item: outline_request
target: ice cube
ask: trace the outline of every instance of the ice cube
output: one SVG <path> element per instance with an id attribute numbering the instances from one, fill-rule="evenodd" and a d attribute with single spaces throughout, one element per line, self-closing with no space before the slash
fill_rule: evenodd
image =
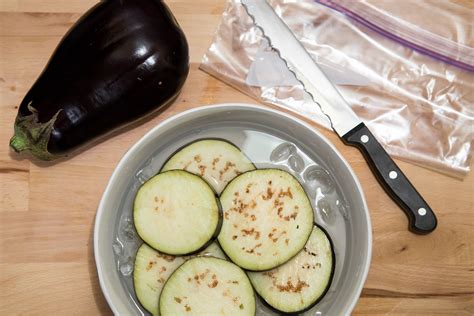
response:
<path id="1" fill-rule="evenodd" d="M 128 260 L 120 264 L 120 268 L 119 269 L 122 275 L 125 276 L 130 276 L 133 270 L 133 265 L 130 260 L 129 262 Z"/>
<path id="2" fill-rule="evenodd" d="M 144 184 L 147 180 L 147 178 L 144 173 L 144 169 L 140 169 L 136 174 L 135 176 L 138 181 L 142 184 Z"/>
<path id="3" fill-rule="evenodd" d="M 114 253 L 118 256 L 120 256 L 121 255 L 123 251 L 123 247 L 121 243 L 119 241 L 115 241 L 112 245 Z"/>
<path id="4" fill-rule="evenodd" d="M 317 209 L 321 217 L 324 221 L 325 223 L 330 224 L 334 224 L 336 220 L 336 217 L 333 209 L 327 199 L 323 198 L 317 201 Z"/>
<path id="5" fill-rule="evenodd" d="M 338 200 L 336 202 L 336 206 L 337 206 L 339 211 L 342 216 L 346 221 L 350 219 L 350 212 L 349 214 L 347 206 L 342 203 Z"/>
<path id="6" fill-rule="evenodd" d="M 290 156 L 288 161 L 290 168 L 294 171 L 299 173 L 299 172 L 303 171 L 304 167 L 305 167 L 305 163 L 301 156 L 295 153 Z"/>
<path id="7" fill-rule="evenodd" d="M 133 242 L 137 240 L 139 238 L 138 237 L 133 224 L 131 218 L 127 216 L 124 216 L 121 220 L 119 234 L 119 238 L 123 241 L 129 242 Z"/>
<path id="8" fill-rule="evenodd" d="M 270 160 L 273 162 L 281 162 L 287 160 L 290 156 L 292 154 L 296 153 L 296 148 L 293 144 L 285 142 L 279 145 L 271 152 L 270 156 Z"/>
<path id="9" fill-rule="evenodd" d="M 303 176 L 304 180 L 308 182 L 317 182 L 323 193 L 328 193 L 334 190 L 334 183 L 328 171 L 321 167 L 322 166 L 315 165 L 314 166 L 308 167 L 305 172 Z"/>

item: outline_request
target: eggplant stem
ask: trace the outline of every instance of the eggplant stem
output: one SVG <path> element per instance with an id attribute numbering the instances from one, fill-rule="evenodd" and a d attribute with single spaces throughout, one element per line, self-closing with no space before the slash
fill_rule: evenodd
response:
<path id="1" fill-rule="evenodd" d="M 28 149 L 30 148 L 28 142 L 24 138 L 17 135 L 15 135 L 11 138 L 10 143 L 11 148 L 15 150 L 15 152 L 19 153 L 26 150 L 30 150 Z"/>
<path id="2" fill-rule="evenodd" d="M 10 143 L 11 148 L 17 152 L 28 151 L 34 156 L 42 160 L 52 160 L 54 157 L 47 149 L 54 123 L 56 121 L 57 117 L 61 110 L 60 110 L 48 121 L 44 123 L 39 123 L 37 111 L 29 103 L 28 107 L 32 115 L 22 116 L 18 116 L 15 123 L 15 135 L 11 138 Z"/>

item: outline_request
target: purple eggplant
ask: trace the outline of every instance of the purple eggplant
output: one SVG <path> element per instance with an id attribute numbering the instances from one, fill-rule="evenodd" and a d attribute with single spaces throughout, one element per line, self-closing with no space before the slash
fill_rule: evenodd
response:
<path id="1" fill-rule="evenodd" d="M 87 12 L 68 32 L 57 47 L 45 69 L 24 98 L 19 108 L 10 145 L 16 152 L 27 151 L 41 160 L 50 160 L 64 156 L 95 139 L 143 118 L 155 114 L 173 101 L 179 93 L 189 72 L 189 55 L 188 46 L 185 36 L 168 7 L 161 0 L 104 0 Z"/>

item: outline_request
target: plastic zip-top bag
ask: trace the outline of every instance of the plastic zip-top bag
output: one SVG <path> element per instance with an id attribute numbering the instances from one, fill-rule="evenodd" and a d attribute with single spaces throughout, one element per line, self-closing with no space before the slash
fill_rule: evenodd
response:
<path id="1" fill-rule="evenodd" d="M 344 0 L 316 0 L 316 1 L 340 12 L 369 28 L 396 41 L 405 46 L 409 47 L 450 64 L 469 70 L 474 72 L 474 40 L 472 24 L 474 17 L 474 12 L 451 1 L 410 1 L 408 5 L 400 5 L 400 1 L 392 0 L 379 1 L 369 0 L 356 1 Z M 429 12 L 429 14 L 419 14 L 424 12 Z"/>
<path id="2" fill-rule="evenodd" d="M 271 5 L 338 89 L 357 114 L 369 127 L 390 154 L 401 159 L 460 178 L 469 171 L 474 133 L 474 55 L 472 30 L 473 22 L 469 18 L 474 12 L 450 2 L 420 3 L 416 1 L 405 1 L 396 5 L 394 1 L 366 1 L 358 2 L 321 0 L 325 5 L 309 0 L 293 1 L 269 0 Z M 217 29 L 213 42 L 203 58 L 201 69 L 262 102 L 282 107 L 309 118 L 326 128 L 330 127 L 328 120 L 263 36 L 238 0 L 229 0 Z M 443 28 L 431 21 L 424 26 L 422 22 L 434 18 L 443 19 Z"/>

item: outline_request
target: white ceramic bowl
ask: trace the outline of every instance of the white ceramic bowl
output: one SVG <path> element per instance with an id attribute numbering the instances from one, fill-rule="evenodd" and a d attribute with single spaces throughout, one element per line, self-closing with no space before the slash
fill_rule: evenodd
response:
<path id="1" fill-rule="evenodd" d="M 323 299 L 307 313 L 311 315 L 343 315 L 350 314 L 359 297 L 369 269 L 371 254 L 371 225 L 368 211 L 361 186 L 350 166 L 330 142 L 310 125 L 288 114 L 259 106 L 240 104 L 223 104 L 196 108 L 176 115 L 164 121 L 150 131 L 124 155 L 111 177 L 100 202 L 95 222 L 94 241 L 95 257 L 101 288 L 113 312 L 118 315 L 143 315 L 143 310 L 137 302 L 132 289 L 131 265 L 138 243 L 130 221 L 133 197 L 141 183 L 158 172 L 165 160 L 178 148 L 195 139 L 213 137 L 228 139 L 242 149 L 258 167 L 275 166 L 289 170 L 301 181 L 313 203 L 316 222 L 327 230 L 332 239 L 336 256 L 335 274 L 330 289 Z M 329 187 L 323 193 L 316 182 L 305 182 L 305 171 L 318 167 L 328 171 L 333 188 Z M 283 144 L 279 149 L 289 146 L 294 150 L 288 151 L 299 157 L 285 159 L 285 149 L 278 162 L 272 162 L 269 157 L 277 146 Z M 324 211 L 315 202 L 323 198 L 337 203 Z M 259 303 L 259 315 L 270 312 Z"/>

